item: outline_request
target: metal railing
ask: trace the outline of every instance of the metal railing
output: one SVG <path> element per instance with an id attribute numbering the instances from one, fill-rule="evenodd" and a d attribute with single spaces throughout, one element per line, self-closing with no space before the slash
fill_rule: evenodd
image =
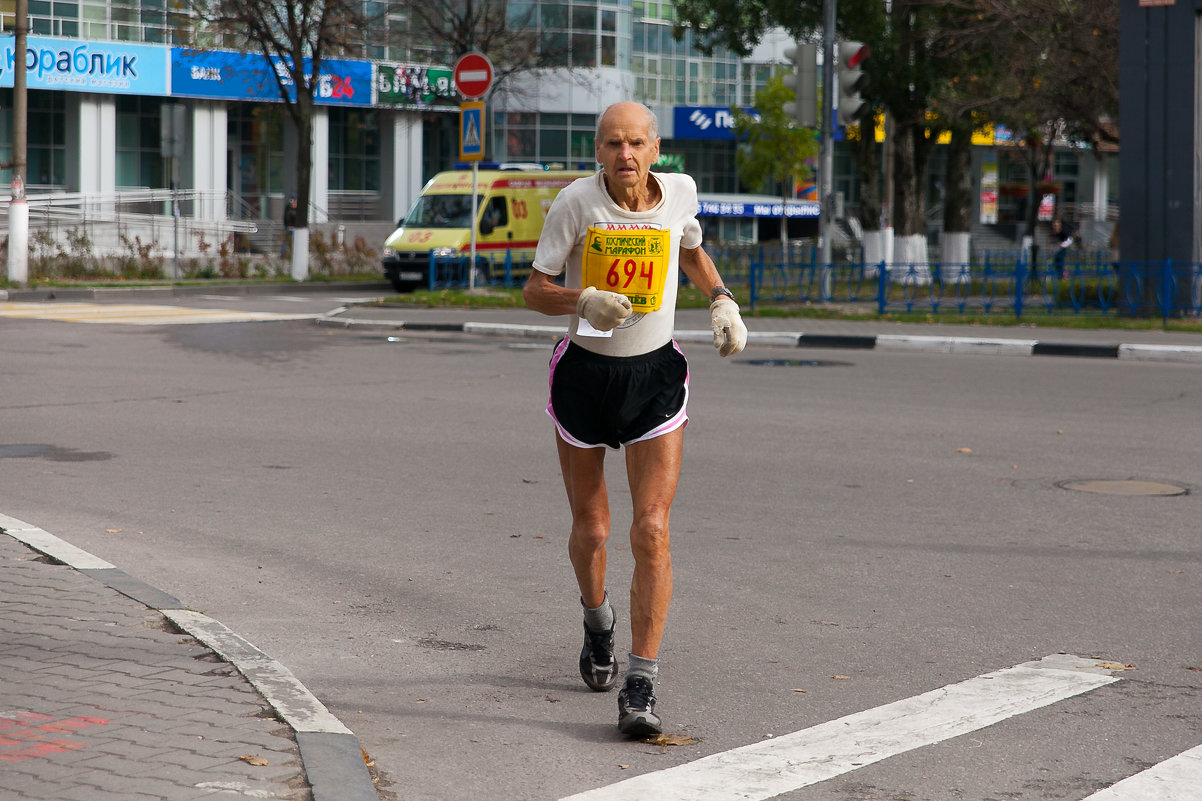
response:
<path id="1" fill-rule="evenodd" d="M 203 192 L 195 190 L 136 189 L 105 195 L 64 192 L 32 193 L 27 196 L 31 240 L 41 231 L 43 240 L 64 248 L 85 240 L 93 254 L 105 255 L 128 252 L 130 242 L 138 242 L 159 255 L 175 252 L 194 255 L 232 235 L 253 233 L 258 230 L 253 221 L 232 219 L 231 198 L 227 192 Z M 0 202 L 0 215 L 6 219 L 11 198 L 2 198 Z"/>
<path id="2" fill-rule="evenodd" d="M 1202 315 L 1202 264 L 1167 261 L 1155 263 L 1111 262 L 1108 252 L 1071 252 L 1062 261 L 1054 258 L 1032 265 L 1021 251 L 985 252 L 979 261 L 962 264 L 867 264 L 854 262 L 820 265 L 815 258 L 780 259 L 780 251 L 762 250 L 750 254 L 744 253 L 718 266 L 728 283 L 735 283 L 744 264 L 748 270 L 751 307 L 759 303 L 862 303 L 877 314 L 900 313 L 1006 314 L 1021 317 L 1034 314 L 1117 315 L 1165 318 Z"/>
<path id="3" fill-rule="evenodd" d="M 794 245 L 787 250 L 756 245 L 713 246 L 707 249 L 728 287 L 748 287 L 751 308 L 764 304 L 860 303 L 866 313 L 890 313 L 1036 315 L 1042 314 L 1157 317 L 1202 317 L 1202 264 L 1167 261 L 1156 263 L 1112 262 L 1106 252 L 1084 253 L 1058 261 L 1053 258 L 1034 267 L 1014 252 L 984 253 L 980 261 L 964 264 L 867 264 L 851 261 L 822 265 L 811 244 Z M 509 253 L 477 256 L 475 276 L 469 274 L 470 257 L 429 257 L 425 285 L 430 290 L 476 286 L 519 287 L 529 273 L 529 264 L 517 265 Z"/>

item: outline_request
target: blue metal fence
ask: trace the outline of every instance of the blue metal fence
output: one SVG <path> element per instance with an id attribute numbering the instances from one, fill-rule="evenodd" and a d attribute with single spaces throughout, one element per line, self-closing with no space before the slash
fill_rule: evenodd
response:
<path id="1" fill-rule="evenodd" d="M 502 254 L 477 254 L 474 281 L 469 269 L 471 256 L 435 256 L 432 251 L 428 259 L 427 274 L 427 288 L 432 291 L 449 288 L 465 288 L 471 286 L 495 286 L 514 287 L 522 284 L 529 272 L 529 264 L 522 270 L 516 270 L 511 251 L 506 251 Z"/>
<path id="2" fill-rule="evenodd" d="M 1202 316 L 1202 264 L 1167 261 L 1159 263 L 1111 262 L 1101 252 L 1031 265 L 1020 251 L 989 251 L 970 264 L 933 263 L 923 265 L 845 262 L 822 265 L 813 246 L 769 247 L 762 245 L 719 245 L 706 248 L 729 287 L 748 287 L 751 308 L 766 303 L 861 303 L 881 314 L 897 312 L 1004 314 L 1020 317 L 1031 314 L 1128 315 L 1149 317 Z M 475 282 L 469 276 L 470 257 L 429 257 L 427 286 L 430 290 L 475 286 L 521 286 L 529 272 L 529 264 L 515 265 L 511 253 L 477 254 Z"/>
<path id="3" fill-rule="evenodd" d="M 1015 252 L 985 253 L 979 262 L 963 264 L 871 264 L 855 263 L 819 264 L 811 253 L 795 259 L 782 258 L 778 248 L 755 251 L 719 264 L 724 276 L 738 273 L 739 261 L 747 263 L 752 309 L 759 303 L 870 302 L 877 313 L 901 312 L 1010 314 L 1019 317 L 1032 314 L 1122 315 L 1171 317 L 1202 315 L 1202 264 L 1167 261 L 1156 263 L 1112 262 L 1100 254 L 1032 265 Z"/>
<path id="4" fill-rule="evenodd" d="M 1020 318 L 1025 314 L 1121 315 L 1151 317 L 1198 316 L 1202 311 L 1202 264 L 1167 261 L 1159 263 L 1108 262 L 1097 256 L 1091 259 L 1075 259 L 1033 266 L 1023 259 L 995 261 L 987 257 L 982 264 L 933 264 L 929 266 L 877 265 L 875 270 L 877 283 L 876 304 L 878 313 L 901 312 L 1008 313 Z"/>

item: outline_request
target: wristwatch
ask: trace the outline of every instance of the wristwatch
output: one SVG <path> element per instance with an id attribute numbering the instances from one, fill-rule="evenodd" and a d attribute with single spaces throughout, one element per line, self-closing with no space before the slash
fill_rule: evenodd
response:
<path id="1" fill-rule="evenodd" d="M 718 286 L 711 289 L 710 298 L 712 304 L 720 296 L 724 295 L 734 301 L 734 297 L 731 291 L 724 286 Z"/>

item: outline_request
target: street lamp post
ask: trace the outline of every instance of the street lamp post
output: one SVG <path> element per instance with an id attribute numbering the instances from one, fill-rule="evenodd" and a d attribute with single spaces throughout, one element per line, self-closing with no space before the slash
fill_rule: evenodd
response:
<path id="1" fill-rule="evenodd" d="M 831 272 L 832 252 L 831 233 L 834 208 L 833 183 L 833 161 L 834 45 L 836 10 L 836 0 L 824 0 L 823 61 L 823 80 L 819 179 L 820 213 L 819 229 L 820 243 L 820 261 L 823 271 L 823 298 L 829 300 L 831 293 Z"/>
<path id="2" fill-rule="evenodd" d="M 26 194 L 27 170 L 27 115 L 28 99 L 26 75 L 27 71 L 26 60 L 28 25 L 28 0 L 16 0 L 14 34 L 13 146 L 12 174 L 7 263 L 8 280 L 23 285 L 28 282 L 28 249 L 29 215 Z"/>

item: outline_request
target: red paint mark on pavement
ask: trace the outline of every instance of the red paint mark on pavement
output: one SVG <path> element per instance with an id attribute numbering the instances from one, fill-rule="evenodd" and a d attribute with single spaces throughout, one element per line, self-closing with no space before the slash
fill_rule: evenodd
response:
<path id="1" fill-rule="evenodd" d="M 74 740 L 63 739 L 57 735 L 95 726 L 106 725 L 109 721 L 101 718 L 86 716 L 67 718 L 57 718 L 39 713 L 22 711 L 0 714 L 0 763 L 19 762 L 61 752 L 85 747 L 86 743 Z"/>

